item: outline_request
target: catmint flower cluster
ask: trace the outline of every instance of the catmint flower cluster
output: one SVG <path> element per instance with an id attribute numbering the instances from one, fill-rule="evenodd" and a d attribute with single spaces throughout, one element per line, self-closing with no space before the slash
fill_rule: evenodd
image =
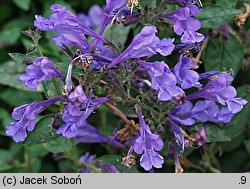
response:
<path id="1" fill-rule="evenodd" d="M 131 39 L 127 47 L 120 48 L 104 37 L 104 31 L 111 32 L 113 27 L 120 23 L 131 23 L 140 22 L 141 12 L 140 1 L 120 0 L 106 0 L 106 7 L 92 6 L 87 15 L 83 14 L 76 15 L 71 12 L 61 5 L 55 4 L 51 6 L 52 13 L 48 19 L 40 15 L 35 16 L 34 26 L 43 31 L 52 31 L 56 33 L 52 39 L 57 47 L 66 47 L 72 51 L 74 55 L 67 63 L 68 70 L 65 75 L 57 66 L 56 60 L 51 60 L 47 57 L 43 56 L 36 58 L 26 69 L 26 73 L 19 75 L 18 80 L 24 83 L 26 87 L 32 90 L 37 90 L 39 84 L 56 78 L 62 83 L 61 94 L 54 98 L 23 105 L 14 109 L 12 115 L 15 121 L 7 126 L 6 132 L 7 136 L 11 136 L 15 142 L 25 141 L 29 133 L 36 128 L 36 116 L 43 112 L 46 108 L 61 100 L 60 109 L 61 123 L 57 129 L 56 133 L 70 139 L 75 138 L 77 143 L 103 143 L 121 149 L 129 150 L 126 160 L 135 155 L 138 156 L 140 166 L 146 171 L 150 171 L 155 168 L 159 169 L 163 167 L 165 157 L 161 153 L 166 146 L 165 141 L 173 141 L 176 168 L 180 173 L 181 168 L 178 157 L 184 153 L 186 148 L 190 147 L 195 141 L 197 147 L 205 144 L 207 140 L 205 127 L 200 128 L 192 138 L 184 131 L 198 123 L 212 122 L 217 123 L 229 123 L 234 115 L 242 110 L 247 101 L 237 95 L 236 89 L 231 85 L 233 77 L 222 70 L 200 73 L 194 69 L 196 65 L 191 56 L 185 52 L 189 47 L 198 46 L 205 40 L 206 35 L 199 32 L 202 23 L 193 16 L 200 14 L 200 10 L 194 1 L 168 1 L 168 3 L 174 3 L 180 6 L 177 10 L 170 12 L 166 10 L 158 15 L 157 19 L 166 21 L 175 34 L 175 38 L 166 36 L 160 40 L 158 36 L 158 28 L 152 23 L 148 23 L 141 27 L 140 31 Z M 101 106 L 108 106 L 125 122 L 124 128 L 118 128 L 113 136 L 107 136 L 93 126 L 88 123 L 88 118 Z M 119 103 L 125 103 L 136 111 L 137 118 L 131 121 L 126 118 L 126 112 L 122 113 L 118 108 Z M 172 68 L 168 62 L 162 61 L 165 57 L 172 56 L 173 52 L 177 53 L 179 58 Z M 120 172 L 112 165 L 98 162 L 98 167 L 109 172 Z M 78 160 L 86 165 L 93 161 L 94 155 L 87 153 Z M 95 90 L 98 85 L 106 89 L 105 95 Z M 82 74 L 74 75 L 73 68 L 81 68 Z M 82 172 L 88 172 L 90 168 L 82 166 Z M 129 92 L 132 87 L 136 92 Z M 151 117 L 157 117 L 157 122 Z M 166 133 L 173 138 L 166 137 Z M 85 75 L 89 78 L 82 79 Z M 175 43 L 180 40 L 180 44 Z"/>

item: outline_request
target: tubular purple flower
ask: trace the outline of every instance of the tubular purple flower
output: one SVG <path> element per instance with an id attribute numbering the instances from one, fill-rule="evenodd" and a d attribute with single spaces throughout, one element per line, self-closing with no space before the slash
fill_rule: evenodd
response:
<path id="1" fill-rule="evenodd" d="M 220 122 L 217 118 L 217 116 L 220 110 L 219 109 L 219 108 L 215 102 L 210 100 L 205 100 L 203 101 L 198 101 L 194 106 L 192 110 L 192 114 L 195 119 L 203 123 L 209 121 L 216 123 Z"/>
<path id="2" fill-rule="evenodd" d="M 195 134 L 196 142 L 198 146 L 201 146 L 205 144 L 207 140 L 206 131 L 204 127 L 203 127 L 201 128 L 200 128 L 198 132 Z"/>
<path id="3" fill-rule="evenodd" d="M 165 62 L 157 62 L 149 63 L 144 61 L 138 60 L 137 62 L 148 71 L 148 75 L 149 74 L 151 78 L 152 88 L 156 90 L 159 90 L 158 99 L 161 101 L 168 101 L 175 97 L 182 95 L 182 89 L 176 86 L 177 83 L 175 75 L 173 74 Z"/>
<path id="4" fill-rule="evenodd" d="M 103 20 L 103 16 L 104 12 L 102 8 L 98 5 L 95 5 L 91 6 L 88 12 L 88 15 L 82 14 L 78 14 L 79 19 L 87 26 L 94 29 L 98 27 L 102 24 Z"/>
<path id="5" fill-rule="evenodd" d="M 234 87 L 230 86 L 228 86 L 228 83 L 232 81 L 233 79 L 230 75 L 223 73 L 219 75 L 218 74 L 217 78 L 207 83 L 207 85 L 205 86 L 200 90 L 186 97 L 187 100 L 195 99 L 199 98 L 203 98 L 217 102 L 218 102 L 223 105 L 227 105 L 228 109 L 234 114 L 242 110 L 243 106 L 248 102 L 245 99 L 241 98 L 235 98 L 237 94 L 237 93 Z"/>
<path id="6" fill-rule="evenodd" d="M 156 152 L 156 151 L 160 151 L 163 147 L 163 142 L 159 135 L 155 134 L 153 134 L 150 130 L 149 126 L 145 123 L 140 107 L 137 107 L 137 113 L 139 118 L 140 126 L 140 131 L 139 135 L 134 141 L 133 146 L 133 150 L 138 154 L 142 154 L 141 158 L 140 159 L 140 165 L 147 171 L 151 170 L 153 166 L 154 167 L 157 168 L 161 168 L 164 161 L 163 157 Z"/>
<path id="7" fill-rule="evenodd" d="M 167 56 L 170 55 L 175 48 L 175 45 L 173 44 L 174 40 L 174 38 L 163 38 L 160 42 L 156 47 L 156 52 L 157 52 L 163 56 Z"/>
<path id="8" fill-rule="evenodd" d="M 107 173 L 119 173 L 119 172 L 115 166 L 111 164 L 104 162 L 100 162 L 99 161 L 98 166 L 102 169 Z"/>
<path id="9" fill-rule="evenodd" d="M 51 15 L 49 20 L 41 16 L 36 15 L 36 19 L 34 23 L 35 26 L 44 31 L 47 30 L 55 31 L 59 33 L 58 35 L 57 35 L 53 38 L 56 43 L 56 45 L 60 46 L 64 44 L 64 45 L 68 45 L 72 44 L 74 45 L 83 52 L 85 52 L 89 51 L 90 47 L 89 43 L 84 35 L 85 34 L 93 37 L 97 39 L 102 41 L 106 41 L 103 37 L 99 35 L 92 30 L 81 22 L 79 18 L 74 14 L 69 11 L 64 7 L 60 5 L 56 4 L 55 4 L 51 6 L 52 15 Z"/>
<path id="10" fill-rule="evenodd" d="M 145 57 L 150 57 L 156 54 L 157 53 L 156 50 L 157 46 L 160 42 L 160 40 L 156 35 L 157 30 L 155 26 L 145 26 L 141 31 L 140 33 L 135 36 L 131 43 L 126 50 L 111 63 L 108 67 L 109 68 L 111 68 L 115 66 L 119 63 L 123 63 L 125 60 L 129 59 Z"/>
<path id="11" fill-rule="evenodd" d="M 182 43 L 191 43 L 200 42 L 204 40 L 204 35 L 197 32 L 201 27 L 201 24 L 199 20 L 194 18 L 192 18 L 192 16 L 200 13 L 200 12 L 199 8 L 194 5 L 188 5 L 188 6 L 181 8 L 171 13 L 161 15 L 162 18 L 166 18 L 170 20 L 173 23 L 174 27 L 174 32 L 178 35 L 182 35 L 181 40 Z"/>
<path id="12" fill-rule="evenodd" d="M 34 130 L 35 126 L 36 119 L 36 115 L 40 114 L 43 111 L 49 106 L 62 99 L 65 96 L 60 96 L 49 100 L 41 101 L 34 102 L 30 104 L 26 104 L 19 107 L 14 108 L 13 112 L 12 113 L 12 118 L 17 122 L 13 122 L 8 125 L 6 129 L 6 135 L 8 136 L 12 136 L 14 141 L 17 143 L 25 140 L 27 136 L 27 132 L 30 132 Z"/>
<path id="13" fill-rule="evenodd" d="M 87 152 L 82 156 L 81 156 L 79 160 L 81 163 L 88 164 L 92 162 L 95 156 L 96 155 L 91 155 L 89 154 L 91 153 Z M 88 168 L 84 166 L 84 167 L 81 168 L 81 172 L 84 173 L 88 173 L 89 171 L 89 169 Z"/>
<path id="14" fill-rule="evenodd" d="M 228 123 L 230 122 L 235 114 L 230 111 L 229 110 L 227 107 L 223 107 L 218 113 L 217 115 L 217 119 L 219 122 Z"/>
<path id="15" fill-rule="evenodd" d="M 100 34 L 98 35 L 102 35 L 105 30 L 105 29 L 108 25 L 109 24 L 110 24 L 114 16 L 114 13 L 117 12 L 118 12 L 118 10 L 125 6 L 126 2 L 126 0 L 106 0 L 106 5 L 104 11 L 104 18 L 102 24 L 98 33 Z"/>
<path id="16" fill-rule="evenodd" d="M 37 85 L 43 81 L 48 80 L 52 78 L 59 78 L 64 79 L 65 77 L 54 65 L 52 61 L 51 61 L 46 57 L 37 57 L 39 58 L 35 59 L 33 64 L 27 66 L 26 70 L 26 74 L 22 74 L 18 76 L 19 81 L 24 82 L 25 86 L 33 90 L 37 90 Z"/>
<path id="17" fill-rule="evenodd" d="M 187 126 L 190 126 L 194 124 L 195 123 L 195 119 L 193 119 L 193 115 L 192 112 L 193 106 L 191 102 L 190 101 L 186 101 L 186 102 L 176 107 L 171 109 L 171 112 L 169 116 L 171 119 L 171 120 Z"/>
<path id="18" fill-rule="evenodd" d="M 175 65 L 174 69 L 174 73 L 176 77 L 178 82 L 181 86 L 182 89 L 187 89 L 193 87 L 201 87 L 202 85 L 198 82 L 199 80 L 199 74 L 195 71 L 191 70 L 195 65 L 192 59 L 182 54 L 179 59 L 179 62 Z"/>
<path id="19" fill-rule="evenodd" d="M 173 120 L 169 119 L 168 120 L 170 125 L 173 132 L 174 136 L 176 140 L 176 144 L 181 147 L 181 153 L 184 153 L 185 144 L 185 140 L 183 135 L 182 130 Z"/>
<path id="20" fill-rule="evenodd" d="M 61 134 L 67 138 L 71 138 L 77 136 L 79 127 L 85 124 L 86 119 L 92 114 L 95 109 L 99 107 L 99 105 L 104 103 L 108 101 L 110 99 L 106 97 L 94 99 L 93 100 L 91 99 L 92 95 L 91 91 L 88 96 L 87 98 L 83 91 L 81 86 L 78 86 L 69 96 L 69 102 L 65 108 L 64 109 L 63 113 L 62 118 L 65 123 L 65 124 L 60 127 L 57 131 L 57 134 Z"/>
<path id="21" fill-rule="evenodd" d="M 82 125 L 78 128 L 77 139 L 77 143 L 105 143 L 113 145 L 114 147 L 121 148 L 123 147 L 123 145 L 117 141 L 115 139 L 105 135 L 99 131 L 93 126 L 89 124 L 85 121 L 83 125 Z"/>

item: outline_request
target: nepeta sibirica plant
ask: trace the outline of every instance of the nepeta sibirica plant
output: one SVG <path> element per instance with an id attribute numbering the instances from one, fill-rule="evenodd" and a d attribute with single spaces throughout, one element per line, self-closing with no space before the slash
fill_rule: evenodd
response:
<path id="1" fill-rule="evenodd" d="M 86 172 L 135 172 L 140 171 L 155 172 L 161 172 L 165 167 L 174 163 L 176 172 L 183 172 L 188 163 L 188 159 L 184 158 L 186 153 L 197 150 L 209 141 L 207 130 L 215 124 L 227 124 L 240 112 L 248 102 L 240 96 L 232 85 L 234 78 L 234 66 L 224 69 L 218 69 L 217 65 L 208 71 L 201 63 L 202 58 L 207 55 L 203 51 L 208 42 L 209 34 L 208 30 L 201 30 L 205 14 L 200 13 L 207 10 L 200 0 L 159 0 L 155 1 L 123 0 L 106 0 L 106 5 L 102 7 L 95 5 L 91 7 L 88 14 L 75 14 L 62 5 L 54 4 L 50 7 L 51 13 L 48 18 L 37 14 L 34 21 L 35 30 L 27 30 L 23 33 L 30 37 L 34 44 L 25 61 L 26 71 L 18 76 L 18 80 L 31 90 L 43 90 L 47 100 L 40 100 L 14 108 L 11 117 L 15 120 L 6 127 L 6 135 L 13 138 L 16 143 L 33 144 L 44 144 L 57 160 L 65 158 L 73 161 L 77 171 Z M 55 56 L 45 48 L 40 48 L 40 41 L 46 33 L 54 34 L 49 40 L 61 51 Z M 106 149 L 106 158 L 98 158 L 99 149 L 92 150 L 80 149 L 81 143 L 101 143 Z M 105 133 L 95 124 L 108 124 L 102 127 L 111 127 Z M 112 162 L 107 157 L 115 154 L 119 156 Z M 54 149 L 57 144 L 61 149 Z M 101 123 L 98 119 L 106 120 Z M 226 36 L 229 31 L 225 29 Z"/>

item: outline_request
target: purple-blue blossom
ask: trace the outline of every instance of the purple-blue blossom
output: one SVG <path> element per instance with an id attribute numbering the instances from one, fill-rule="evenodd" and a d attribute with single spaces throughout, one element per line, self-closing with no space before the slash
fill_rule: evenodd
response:
<path id="1" fill-rule="evenodd" d="M 176 87 L 177 81 L 175 75 L 173 74 L 168 66 L 165 62 L 155 62 L 151 63 L 139 60 L 137 62 L 148 71 L 148 75 L 149 74 L 151 78 L 152 88 L 158 91 L 158 99 L 161 101 L 168 101 L 175 97 L 182 95 L 182 89 L 177 86 Z"/>
<path id="2" fill-rule="evenodd" d="M 60 127 L 57 131 L 57 134 L 61 134 L 67 138 L 71 138 L 77 136 L 79 127 L 85 124 L 86 120 L 93 112 L 98 107 L 109 100 L 109 98 L 105 97 L 102 98 L 92 99 L 92 94 L 91 92 L 86 96 L 83 90 L 81 85 L 80 85 L 76 87 L 76 88 L 69 96 L 69 101 L 67 105 L 65 107 L 63 111 L 62 118 L 65 123 L 65 124 Z"/>
<path id="3" fill-rule="evenodd" d="M 119 172 L 115 166 L 109 163 L 103 162 L 99 162 L 97 163 L 100 168 L 102 169 L 107 173 L 119 173 Z"/>
<path id="4" fill-rule="evenodd" d="M 213 76 L 213 77 L 217 77 L 216 78 L 208 82 L 202 89 L 191 94 L 186 97 L 187 100 L 195 99 L 199 98 L 203 98 L 217 102 L 223 105 L 227 105 L 228 109 L 234 114 L 242 110 L 243 106 L 248 102 L 245 99 L 241 98 L 235 98 L 237 94 L 236 90 L 233 86 L 229 86 L 229 82 L 233 80 L 232 76 L 229 75 L 225 73 L 221 73 L 221 74 Z"/>
<path id="5" fill-rule="evenodd" d="M 195 119 L 193 119 L 192 108 L 193 110 L 193 105 L 190 101 L 186 101 L 186 102 L 180 105 L 175 107 L 176 108 L 172 108 L 169 116 L 171 119 L 171 120 L 187 126 L 190 126 L 194 124 L 195 123 Z"/>
<path id="6" fill-rule="evenodd" d="M 33 131 L 35 127 L 36 121 L 36 116 L 46 109 L 47 107 L 64 98 L 64 96 L 60 96 L 53 99 L 42 101 L 37 101 L 30 104 L 26 104 L 19 107 L 14 108 L 13 112 L 12 113 L 12 118 L 17 122 L 13 122 L 8 125 L 6 129 L 6 135 L 8 136 L 12 136 L 14 141 L 17 143 L 25 140 L 27 136 L 27 133 Z"/>
<path id="7" fill-rule="evenodd" d="M 90 164 L 93 160 L 95 156 L 96 155 L 91 155 L 89 154 L 91 153 L 87 152 L 82 156 L 80 157 L 79 161 L 84 164 Z M 84 173 L 88 173 L 89 171 L 89 169 L 85 166 L 84 165 L 81 169 L 81 172 Z"/>
<path id="8" fill-rule="evenodd" d="M 99 131 L 93 126 L 89 124 L 85 121 L 78 129 L 77 134 L 77 143 L 106 143 L 118 148 L 122 148 L 123 146 L 122 144 L 118 142 L 115 138 L 110 137 L 104 134 Z"/>
<path id="9" fill-rule="evenodd" d="M 112 20 L 115 15 L 115 13 L 119 11 L 119 9 L 120 9 L 125 6 L 126 2 L 126 0 L 106 0 L 106 5 L 104 9 L 104 14 L 103 14 L 104 16 L 102 24 L 98 33 L 101 35 L 102 35 L 105 30 L 105 29 L 108 25 L 109 24 L 110 24 Z"/>
<path id="10" fill-rule="evenodd" d="M 163 163 L 164 163 L 164 158 L 155 151 L 160 151 L 163 147 L 163 142 L 159 135 L 155 134 L 151 132 L 149 127 L 145 122 L 140 108 L 137 108 L 137 113 L 139 118 L 140 126 L 140 133 L 139 133 L 137 138 L 134 140 L 133 145 L 133 150 L 138 154 L 142 154 L 140 160 L 140 165 L 147 171 L 151 170 L 153 166 L 154 167 L 157 168 L 161 168 Z"/>
<path id="11" fill-rule="evenodd" d="M 34 90 L 37 90 L 37 85 L 43 81 L 48 80 L 52 78 L 59 78 L 63 79 L 66 77 L 54 66 L 53 62 L 46 57 L 38 57 L 38 58 L 34 60 L 33 64 L 27 66 L 26 69 L 26 74 L 22 74 L 18 76 L 19 81 L 23 82 L 27 88 Z"/>
<path id="12" fill-rule="evenodd" d="M 178 82 L 181 86 L 182 89 L 187 89 L 193 87 L 199 87 L 203 86 L 199 83 L 199 74 L 195 71 L 191 69 L 195 67 L 195 65 L 192 59 L 187 57 L 187 56 L 182 54 L 179 59 L 179 62 L 175 65 L 174 69 L 174 73 L 176 77 Z"/>
<path id="13" fill-rule="evenodd" d="M 45 31 L 48 30 L 52 31 L 56 31 L 58 34 L 54 36 L 53 40 L 54 40 L 57 46 L 67 45 L 73 45 L 77 48 L 81 50 L 83 52 L 88 52 L 90 49 L 90 44 L 84 35 L 88 35 L 102 41 L 106 41 L 102 36 L 96 33 L 91 29 L 80 21 L 80 19 L 74 14 L 67 10 L 64 6 L 56 4 L 55 4 L 51 6 L 52 15 L 51 13 L 50 19 L 47 19 L 39 15 L 36 15 L 36 19 L 34 23 L 35 26 L 41 30 Z"/>
<path id="14" fill-rule="evenodd" d="M 108 67 L 111 68 L 115 66 L 119 63 L 123 63 L 125 60 L 134 58 L 149 57 L 154 56 L 152 55 L 156 54 L 156 46 L 160 43 L 160 39 L 156 36 L 157 30 L 155 26 L 145 26 L 141 31 L 141 32 L 134 37 L 131 43 L 124 52 L 115 59 Z"/>
<path id="15" fill-rule="evenodd" d="M 204 35 L 197 32 L 201 27 L 201 24 L 199 20 L 191 17 L 200 13 L 200 11 L 198 7 L 194 5 L 188 5 L 188 6 L 181 8 L 171 13 L 163 14 L 161 16 L 162 18 L 166 18 L 170 20 L 174 26 L 174 31 L 177 35 L 181 35 L 181 42 L 184 43 L 192 43 L 199 42 L 203 41 L 205 37 Z"/>
<path id="16" fill-rule="evenodd" d="M 102 8 L 98 5 L 95 5 L 91 6 L 88 12 L 88 15 L 82 14 L 84 13 L 78 14 L 79 19 L 87 26 L 94 29 L 98 27 L 102 24 L 103 20 L 104 13 Z"/>
<path id="17" fill-rule="evenodd" d="M 204 145 L 206 143 L 207 139 L 206 131 L 204 127 L 200 128 L 199 130 L 195 135 L 197 145 L 200 146 Z"/>

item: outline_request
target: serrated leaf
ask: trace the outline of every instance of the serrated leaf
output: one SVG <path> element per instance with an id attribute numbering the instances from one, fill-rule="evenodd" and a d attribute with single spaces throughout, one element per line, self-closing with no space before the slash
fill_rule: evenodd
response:
<path id="1" fill-rule="evenodd" d="M 95 162 L 103 162 L 111 164 L 115 166 L 117 170 L 121 173 L 137 173 L 138 171 L 135 166 L 132 166 L 130 169 L 122 163 L 122 156 L 116 155 L 105 155 L 103 156 L 102 156 L 96 159 Z"/>
<path id="2" fill-rule="evenodd" d="M 72 145 L 69 139 L 66 138 L 62 136 L 61 136 L 57 138 L 55 138 L 55 139 L 44 144 L 45 149 L 46 149 L 50 152 L 54 153 L 65 152 L 69 151 L 72 147 Z"/>
<path id="3" fill-rule="evenodd" d="M 241 64 L 243 60 L 244 56 L 243 48 L 242 47 L 237 40 L 233 36 L 229 36 L 229 38 L 225 41 L 220 40 L 216 38 L 210 38 L 206 47 L 204 50 L 204 62 L 205 70 L 208 71 L 229 71 L 233 70 L 233 76 L 235 77 L 241 68 Z"/>
<path id="4" fill-rule="evenodd" d="M 22 9 L 26 11 L 29 10 L 31 2 L 31 0 L 12 0 L 16 6 L 17 6 Z"/>
<path id="5" fill-rule="evenodd" d="M 233 19 L 236 15 L 237 15 L 244 11 L 242 10 L 232 8 L 228 8 L 226 7 L 213 4 L 206 4 L 199 15 L 195 16 L 201 21 L 202 25 L 202 28 L 213 28 L 213 27 L 221 25 Z"/>
<path id="6" fill-rule="evenodd" d="M 28 135 L 25 141 L 24 140 L 24 144 L 28 144 L 30 145 L 46 143 L 58 137 L 59 135 L 56 134 L 56 130 L 53 128 L 52 127 L 52 123 L 53 121 L 51 115 L 47 115 L 42 118 L 37 122 L 34 130 L 28 134 Z"/>

